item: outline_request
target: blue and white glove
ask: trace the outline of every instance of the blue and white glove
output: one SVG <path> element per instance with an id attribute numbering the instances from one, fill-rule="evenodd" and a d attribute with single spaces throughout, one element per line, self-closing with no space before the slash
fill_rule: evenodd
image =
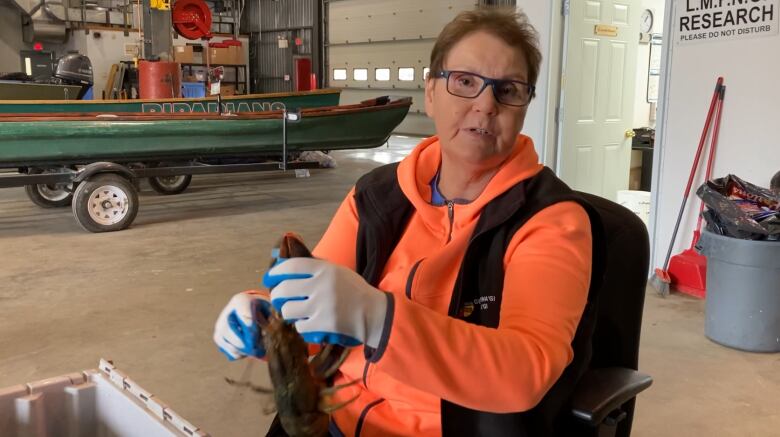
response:
<path id="1" fill-rule="evenodd" d="M 388 306 L 388 295 L 370 285 L 357 273 L 345 267 L 314 258 L 291 258 L 280 262 L 266 273 L 263 279 L 263 285 L 271 289 L 271 303 L 286 321 L 293 322 L 297 330 L 308 343 L 327 343 L 354 346 L 365 344 L 370 347 L 377 348 L 382 337 Z"/>
<path id="2" fill-rule="evenodd" d="M 265 352 L 260 335 L 260 330 L 255 316 L 259 310 L 264 314 L 269 315 L 271 307 L 270 299 L 267 293 L 262 291 L 253 290 L 235 294 L 222 311 L 216 321 L 213 338 L 220 351 L 228 357 L 231 361 L 250 356 L 261 358 L 265 356 Z"/>

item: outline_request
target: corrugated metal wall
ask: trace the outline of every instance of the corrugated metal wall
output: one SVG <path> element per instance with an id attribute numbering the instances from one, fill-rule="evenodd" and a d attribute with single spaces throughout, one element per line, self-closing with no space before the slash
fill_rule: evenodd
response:
<path id="1" fill-rule="evenodd" d="M 395 131 L 399 132 L 424 135 L 433 135 L 433 123 L 425 114 L 423 105 L 424 87 L 423 71 L 429 64 L 431 50 L 439 32 L 458 12 L 472 9 L 478 4 L 514 6 L 515 0 L 425 0 L 326 0 L 327 32 L 326 64 L 329 87 L 343 88 L 341 103 L 352 103 L 381 95 L 403 95 L 412 96 L 414 102 L 409 115 Z M 399 80 L 400 68 L 413 68 L 413 80 Z M 355 69 L 367 76 L 365 80 L 355 80 Z M 335 79 L 333 74 L 347 74 L 344 80 Z M 389 70 L 389 80 L 377 80 L 385 73 Z"/>
<path id="2" fill-rule="evenodd" d="M 286 0 L 282 1 L 260 0 L 248 3 L 248 22 L 250 34 L 250 52 L 252 92 L 277 92 L 292 91 L 294 87 L 294 68 L 293 59 L 297 56 L 311 56 L 314 72 L 318 73 L 322 70 L 321 41 L 319 33 L 321 2 L 317 0 Z M 296 38 L 300 38 L 301 44 L 296 46 Z M 280 44 L 280 40 L 286 41 L 286 46 Z"/>

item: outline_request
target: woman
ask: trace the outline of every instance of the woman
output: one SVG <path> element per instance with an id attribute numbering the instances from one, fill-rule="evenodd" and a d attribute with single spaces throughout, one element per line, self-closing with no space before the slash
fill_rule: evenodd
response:
<path id="1" fill-rule="evenodd" d="M 272 289 L 270 299 L 285 319 L 291 320 L 307 341 L 357 346 L 340 369 L 335 384 L 362 381 L 338 392 L 334 402 L 358 398 L 332 415 L 333 436 L 552 435 L 554 424 L 587 359 L 574 353 L 575 336 L 588 299 L 591 269 L 592 241 L 588 207 L 539 163 L 531 139 L 520 134 L 538 75 L 541 59 L 535 32 L 523 15 L 487 9 L 461 13 L 443 29 L 434 47 L 425 90 L 425 109 L 435 123 L 437 135 L 422 141 L 400 164 L 381 167 L 362 177 L 343 202 L 310 259 L 294 258 L 276 265 L 265 276 L 264 285 Z M 227 320 L 231 313 L 251 327 L 251 301 L 268 302 L 267 295 L 242 293 L 233 298 L 218 320 L 214 340 L 231 359 L 264 353 L 253 339 L 243 341 L 230 330 Z"/>

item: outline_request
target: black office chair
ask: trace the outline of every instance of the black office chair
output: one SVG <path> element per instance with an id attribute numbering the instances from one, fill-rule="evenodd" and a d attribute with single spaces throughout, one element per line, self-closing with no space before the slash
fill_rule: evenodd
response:
<path id="1" fill-rule="evenodd" d="M 637 371 L 640 333 L 644 300 L 649 264 L 649 241 L 645 225 L 634 213 L 615 203 L 593 195 L 579 193 L 599 211 L 603 222 L 605 234 L 606 259 L 604 280 L 598 296 L 595 330 L 593 336 L 593 353 L 589 369 L 579 381 L 572 399 L 573 426 L 577 429 L 577 436 L 611 437 L 626 437 L 630 435 L 636 395 L 651 385 L 653 378 Z"/>

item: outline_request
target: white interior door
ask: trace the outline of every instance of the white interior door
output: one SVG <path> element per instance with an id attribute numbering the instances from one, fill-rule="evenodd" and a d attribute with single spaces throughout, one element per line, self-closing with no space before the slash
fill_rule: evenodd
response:
<path id="1" fill-rule="evenodd" d="M 615 200 L 618 190 L 628 189 L 630 165 L 632 128 L 639 28 L 640 0 L 570 0 L 567 38 L 562 83 L 561 111 L 558 174 L 572 188 Z"/>

